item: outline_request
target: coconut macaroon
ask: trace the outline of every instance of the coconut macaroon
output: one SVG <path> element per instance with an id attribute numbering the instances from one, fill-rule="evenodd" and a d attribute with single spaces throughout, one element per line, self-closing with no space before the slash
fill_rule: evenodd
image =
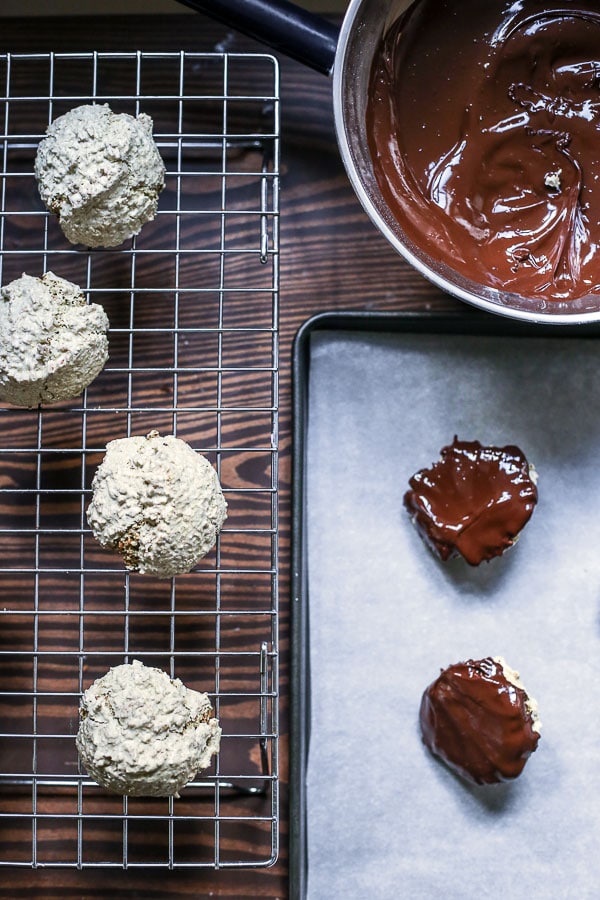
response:
<path id="1" fill-rule="evenodd" d="M 108 358 L 108 317 L 100 304 L 88 304 L 80 287 L 48 271 L 41 278 L 24 274 L 0 290 L 0 399 L 18 406 L 31 407 L 73 398 L 79 395 L 101 371 Z"/>
<path id="2" fill-rule="evenodd" d="M 113 792 L 130 796 L 175 796 L 200 771 L 209 766 L 212 757 L 220 748 L 221 729 L 215 717 L 207 694 L 187 688 L 178 678 L 172 679 L 162 670 L 146 666 L 136 660 L 131 664 L 124 664 L 112 668 L 85 691 L 80 704 L 80 721 L 76 744 L 82 765 L 93 780 Z"/>
<path id="3" fill-rule="evenodd" d="M 41 198 L 48 209 L 57 215 L 61 229 L 72 244 L 80 243 L 90 247 L 112 247 L 139 233 L 143 225 L 155 216 L 160 192 L 164 186 L 165 167 L 152 135 L 153 120 L 144 113 L 137 116 L 113 113 L 107 104 L 78 106 L 52 122 L 38 148 L 35 161 L 35 173 Z"/>
<path id="4" fill-rule="evenodd" d="M 478 441 L 464 441 L 455 436 L 453 443 L 440 449 L 440 459 L 429 467 L 416 472 L 409 481 L 410 490 L 404 494 L 404 504 L 419 534 L 435 555 L 444 562 L 459 555 L 473 567 L 500 555 L 514 544 L 533 513 L 538 500 L 537 472 L 516 445 L 500 447 L 483 445 Z"/>
<path id="5" fill-rule="evenodd" d="M 93 497 L 87 511 L 87 520 L 97 540 L 104 546 L 120 552 L 127 569 L 164 578 L 190 571 L 213 547 L 226 517 L 227 507 L 216 472 L 207 459 L 192 449 L 186 442 L 171 435 L 161 437 L 157 430 L 146 435 L 114 440 L 107 445 L 106 454 L 92 481 Z"/>
<path id="6" fill-rule="evenodd" d="M 446 667 L 423 693 L 419 714 L 422 735 L 425 745 L 451 769 L 467 780 L 477 784 L 493 784 L 514 779 L 519 776 L 531 754 L 537 749 L 541 728 L 537 702 L 527 693 L 517 671 L 508 666 L 503 657 L 495 656 L 477 660 L 471 659 Z"/>

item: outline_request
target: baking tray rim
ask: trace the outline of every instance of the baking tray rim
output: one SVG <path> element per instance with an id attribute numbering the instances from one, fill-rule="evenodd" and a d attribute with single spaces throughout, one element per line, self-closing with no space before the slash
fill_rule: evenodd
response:
<path id="1" fill-rule="evenodd" d="M 393 312 L 341 311 L 319 313 L 308 318 L 296 332 L 292 349 L 292 504 L 291 527 L 290 628 L 290 738 L 289 763 L 289 900 L 305 900 L 308 873 L 305 775 L 310 736 L 309 598 L 307 573 L 308 567 L 305 528 L 306 515 L 305 468 L 306 438 L 309 404 L 310 341 L 313 334 L 320 331 L 348 332 L 426 334 L 473 336 L 568 338 L 600 337 L 600 324 L 583 325 L 574 330 L 572 326 L 555 326 L 511 320 L 469 310 L 467 315 L 462 309 L 455 312 L 417 311 Z"/>

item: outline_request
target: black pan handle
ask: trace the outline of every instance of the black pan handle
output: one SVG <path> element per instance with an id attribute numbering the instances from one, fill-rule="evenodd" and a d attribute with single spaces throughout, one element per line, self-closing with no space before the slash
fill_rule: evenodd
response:
<path id="1" fill-rule="evenodd" d="M 313 14 L 286 0 L 178 0 L 183 4 L 235 28 L 245 34 L 324 74 L 330 74 L 333 67 L 339 33 L 339 29 L 322 17 Z"/>

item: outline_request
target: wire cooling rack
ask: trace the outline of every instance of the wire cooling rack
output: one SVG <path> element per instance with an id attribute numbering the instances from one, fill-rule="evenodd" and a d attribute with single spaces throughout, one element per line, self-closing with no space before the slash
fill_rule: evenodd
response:
<path id="1" fill-rule="evenodd" d="M 35 276 L 49 270 L 82 286 L 91 301 L 103 303 L 110 320 L 110 362 L 79 399 L 34 410 L 1 408 L 0 507 L 0 861 L 3 865 L 91 867 L 234 867 L 268 865 L 276 860 L 278 836 L 277 516 L 279 92 L 277 62 L 267 54 L 135 53 L 0 55 L 0 133 L 1 149 L 0 263 L 2 285 L 26 272 Z M 166 581 L 126 572 L 118 556 L 98 546 L 85 522 L 92 478 L 109 440 L 155 430 L 180 436 L 216 464 L 230 511 L 216 548 L 191 573 Z M 176 799 L 125 798 L 107 793 L 79 769 L 75 743 L 80 693 L 111 666 L 135 659 L 160 667 L 190 687 L 208 692 L 223 728 L 221 752 L 211 766 Z M 156 219 L 120 248 L 90 250 L 70 245 L 40 200 L 33 174 L 35 152 L 49 122 L 74 106 L 106 101 L 115 112 L 149 113 L 167 173 Z"/>

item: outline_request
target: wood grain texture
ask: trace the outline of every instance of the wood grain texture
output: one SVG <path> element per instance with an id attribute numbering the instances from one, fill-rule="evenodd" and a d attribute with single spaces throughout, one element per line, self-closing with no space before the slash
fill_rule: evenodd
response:
<path id="1" fill-rule="evenodd" d="M 289 568 L 291 493 L 291 391 L 290 362 L 293 338 L 301 323 L 318 312 L 340 310 L 458 310 L 468 317 L 472 312 L 422 279 L 391 248 L 364 214 L 349 184 L 337 150 L 331 103 L 331 86 L 326 79 L 282 57 L 281 62 L 282 137 L 281 217 L 280 410 L 280 571 L 281 801 L 281 850 L 278 862 L 271 868 L 258 869 L 181 872 L 34 870 L 6 869 L 0 882 L 0 896 L 17 900 L 21 898 L 105 898 L 109 896 L 135 898 L 229 897 L 238 900 L 261 897 L 283 900 L 288 896 L 287 869 L 287 779 L 289 672 Z M 181 50 L 264 51 L 262 47 L 199 16 L 123 17 L 105 18 L 26 20 L 0 20 L 0 51 Z M 29 435 L 27 416 L 17 416 L 10 440 L 18 444 L 29 439 L 35 448 L 35 434 Z M 243 547 L 232 545 L 231 554 L 243 552 L 245 561 L 263 557 L 267 550 L 255 542 Z M 236 307 L 236 322 L 252 325 L 252 310 L 242 301 Z M 252 838 L 241 829 L 228 835 L 232 851 Z M 231 423 L 233 434 L 245 427 L 244 440 L 252 441 L 252 421 Z M 242 345 L 234 349 L 242 363 L 245 353 L 260 354 L 260 346 Z M 12 638 L 19 640 L 29 623 L 11 622 Z M 242 664 L 230 672 L 232 683 L 245 676 Z M 236 597 L 236 603 L 251 610 L 252 596 Z M 240 627 L 252 632 L 253 620 L 240 618 Z M 25 519 L 27 509 L 1 511 Z M 17 475 L 5 466 L 1 476 L 9 480 Z M 255 467 L 267 465 L 258 450 Z M 73 421 L 73 440 L 82 440 Z M 151 263 L 147 272 L 150 282 L 155 274 Z M 91 446 L 98 446 L 93 434 L 87 436 Z M 27 240 L 27 235 L 16 234 L 14 241 Z M 68 480 L 69 472 L 55 474 Z"/>

